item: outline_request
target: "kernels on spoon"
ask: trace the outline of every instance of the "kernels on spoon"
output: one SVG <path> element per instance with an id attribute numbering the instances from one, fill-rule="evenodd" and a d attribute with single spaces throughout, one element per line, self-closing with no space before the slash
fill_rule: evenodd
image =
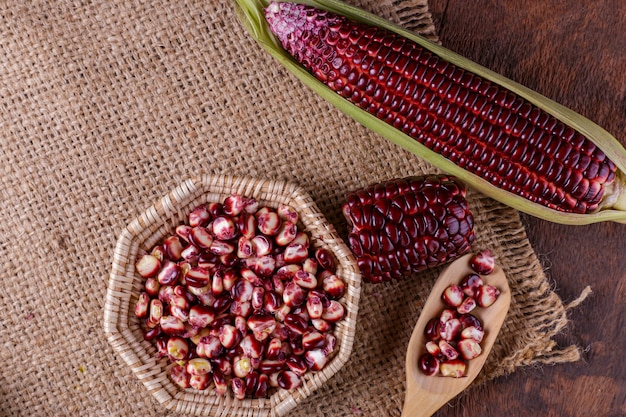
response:
<path id="1" fill-rule="evenodd" d="M 483 352 L 480 344 L 484 336 L 483 324 L 471 312 L 478 307 L 487 308 L 494 304 L 500 294 L 499 289 L 484 282 L 482 277 L 478 273 L 492 273 L 495 267 L 490 263 L 493 259 L 490 251 L 485 251 L 471 257 L 468 265 L 477 272 L 465 275 L 459 284 L 446 287 L 441 296 L 446 307 L 441 312 L 439 316 L 430 319 L 425 326 L 424 333 L 427 339 L 425 346 L 426 353 L 419 358 L 418 366 L 425 375 L 439 375 L 459 378 L 465 375 L 467 362 L 477 357 Z"/>

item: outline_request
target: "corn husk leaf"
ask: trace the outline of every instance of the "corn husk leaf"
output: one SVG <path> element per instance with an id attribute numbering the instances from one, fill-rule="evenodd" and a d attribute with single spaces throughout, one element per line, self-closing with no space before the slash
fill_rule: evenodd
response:
<path id="1" fill-rule="evenodd" d="M 356 21 L 385 28 L 412 40 L 435 54 L 459 67 L 463 68 L 506 88 L 522 97 L 578 131 L 597 145 L 618 167 L 615 190 L 607 190 L 607 194 L 614 194 L 617 203 L 592 214 L 566 213 L 551 209 L 499 188 L 458 166 L 446 158 L 429 149 L 399 130 L 352 104 L 319 81 L 285 51 L 270 31 L 262 10 L 271 2 L 267 0 L 235 0 L 238 18 L 254 39 L 279 62 L 307 86 L 344 113 L 382 136 L 446 172 L 456 176 L 462 180 L 469 186 L 511 207 L 534 216 L 557 223 L 579 225 L 607 221 L 626 223 L 626 158 L 626 149 L 607 131 L 583 116 L 557 103 L 552 100 L 424 38 L 370 13 L 335 0 L 301 0 L 296 2 L 310 5 L 343 15 Z"/>

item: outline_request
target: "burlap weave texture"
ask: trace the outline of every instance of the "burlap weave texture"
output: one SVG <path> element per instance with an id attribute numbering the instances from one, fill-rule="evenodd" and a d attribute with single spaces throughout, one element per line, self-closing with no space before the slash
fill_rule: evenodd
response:
<path id="1" fill-rule="evenodd" d="M 187 178 L 204 173 L 235 174 L 292 181 L 307 190 L 337 231 L 347 234 L 340 206 L 347 191 L 388 178 L 435 172 L 434 168 L 350 120 L 302 86 L 249 38 L 236 19 L 230 1 L 176 1 L 56 2 L 15 0 L 0 3 L 0 280 L 0 343 L 4 359 L 0 374 L 0 416 L 88 416 L 175 415 L 161 408 L 108 345 L 102 327 L 102 313 L 113 249 L 120 230 L 143 210 Z M 403 399 L 405 347 L 438 269 L 398 282 L 363 288 L 355 346 L 350 362 L 325 386 L 294 410 L 293 415 L 348 416 L 360 413 L 370 416 L 399 416 Z M 529 243 L 517 213 L 470 190 L 469 197 L 477 219 L 477 249 L 492 247 L 509 276 L 514 297 L 508 319 L 480 380 L 484 381 L 532 363 L 577 360 L 575 347 L 559 348 L 551 338 L 566 324 L 565 307 L 552 290 Z M 437 40 L 426 1 L 352 0 L 355 4 Z"/>

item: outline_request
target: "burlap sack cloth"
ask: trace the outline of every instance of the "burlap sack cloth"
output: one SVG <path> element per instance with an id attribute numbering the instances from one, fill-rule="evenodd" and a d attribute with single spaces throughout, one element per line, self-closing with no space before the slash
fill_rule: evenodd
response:
<path id="1" fill-rule="evenodd" d="M 210 1 L 23 2 L 4 0 L 0 6 L 0 343 L 3 358 L 0 370 L 0 414 L 5 416 L 84 415 L 171 415 L 154 400 L 107 343 L 102 326 L 104 302 L 113 249 L 120 230 L 137 215 L 184 180 L 201 173 L 228 173 L 293 181 L 308 191 L 337 230 L 347 235 L 340 209 L 346 191 L 389 178 L 437 171 L 343 115 L 300 84 L 249 38 L 235 18 L 232 5 L 228 0 Z M 404 356 L 410 333 L 438 269 L 395 283 L 363 286 L 355 345 L 348 365 L 294 410 L 293 416 L 399 416 L 404 396 Z M 476 218 L 476 249 L 492 247 L 509 277 L 514 297 L 507 321 L 479 382 L 507 374 L 524 365 L 578 360 L 578 351 L 575 346 L 559 347 L 552 339 L 567 323 L 566 306 L 551 289 L 516 212 L 470 191 L 469 196 Z M 426 1 L 354 0 L 355 4 L 437 40 Z"/>

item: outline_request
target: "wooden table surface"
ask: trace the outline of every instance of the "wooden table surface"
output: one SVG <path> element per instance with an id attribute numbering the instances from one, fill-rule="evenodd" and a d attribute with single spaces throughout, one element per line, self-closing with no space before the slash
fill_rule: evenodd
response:
<path id="1" fill-rule="evenodd" d="M 575 363 L 526 368 L 473 389 L 438 412 L 437 416 L 473 417 L 480 416 L 562 416 L 609 417 L 626 416 L 626 251 L 626 225 L 609 223 L 586 226 L 563 226 L 522 215 L 529 238 L 558 294 L 567 303 L 576 298 L 588 284 L 594 293 L 570 313 L 571 325 L 557 340 L 563 345 L 574 343 L 584 348 L 583 360 Z M 429 4 L 443 45 L 491 69 L 525 85 L 577 111 L 611 132 L 622 144 L 626 146 L 626 2 L 618 0 L 548 0 L 524 2 L 509 0 L 430 0 Z"/>

